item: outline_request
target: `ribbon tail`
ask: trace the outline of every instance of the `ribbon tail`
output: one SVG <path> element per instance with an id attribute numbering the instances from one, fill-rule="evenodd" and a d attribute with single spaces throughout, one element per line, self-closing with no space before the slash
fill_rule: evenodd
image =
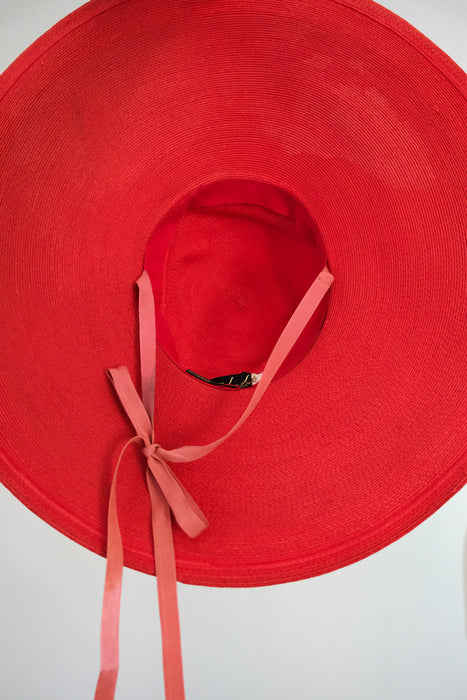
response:
<path id="1" fill-rule="evenodd" d="M 146 474 L 148 489 L 150 494 L 152 509 L 152 521 L 160 619 L 161 626 L 164 679 L 166 700 L 185 700 L 179 615 L 178 605 L 175 557 L 172 530 L 171 511 L 167 501 L 150 470 L 148 468 Z"/>
<path id="2" fill-rule="evenodd" d="M 116 498 L 117 466 L 112 483 L 109 503 L 108 518 L 107 553 L 107 559 L 101 625 L 101 667 L 95 694 L 95 700 L 114 700 L 119 664 L 119 625 L 123 564 L 123 551 L 120 531 L 118 522 Z"/>
<path id="3" fill-rule="evenodd" d="M 100 642 L 101 656 L 101 667 L 94 698 L 94 700 L 114 700 L 119 666 L 119 627 L 121 595 L 124 557 L 118 518 L 116 492 L 118 471 L 123 456 L 129 444 L 142 440 L 140 436 L 135 436 L 126 443 L 120 453 L 115 470 L 111 486 L 108 511 L 107 554 L 107 559 L 101 623 L 101 638 Z"/>

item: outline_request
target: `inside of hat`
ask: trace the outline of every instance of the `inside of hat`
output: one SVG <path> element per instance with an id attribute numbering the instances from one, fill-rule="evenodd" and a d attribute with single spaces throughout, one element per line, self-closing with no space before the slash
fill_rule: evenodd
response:
<path id="1" fill-rule="evenodd" d="M 177 203 L 156 227 L 147 245 L 144 264 L 151 280 L 155 300 L 157 340 L 162 349 L 181 370 L 209 380 L 236 376 L 229 386 L 252 385 L 244 380 L 244 372 L 253 375 L 253 383 L 257 381 L 277 340 L 299 302 L 326 263 L 326 254 L 317 225 L 302 204 L 288 192 L 267 183 L 245 180 L 222 180 L 197 188 Z M 276 375 L 281 376 L 302 360 L 317 338 L 325 316 L 328 302 L 326 296 Z M 225 380 L 212 385 L 229 385 Z"/>

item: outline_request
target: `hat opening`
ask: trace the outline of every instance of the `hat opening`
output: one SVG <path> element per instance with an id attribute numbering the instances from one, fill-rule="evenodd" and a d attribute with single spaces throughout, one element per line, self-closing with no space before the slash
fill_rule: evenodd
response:
<path id="1" fill-rule="evenodd" d="M 196 189 L 177 203 L 157 226 L 148 243 L 145 254 L 145 268 L 151 279 L 155 301 L 158 344 L 180 369 L 215 386 L 246 387 L 256 383 L 280 334 L 302 297 L 326 263 L 325 249 L 317 226 L 302 204 L 286 191 L 266 183 L 246 180 L 221 180 Z M 302 359 L 316 340 L 324 321 L 329 299 L 327 295 L 277 373 L 276 378 L 283 375 Z"/>

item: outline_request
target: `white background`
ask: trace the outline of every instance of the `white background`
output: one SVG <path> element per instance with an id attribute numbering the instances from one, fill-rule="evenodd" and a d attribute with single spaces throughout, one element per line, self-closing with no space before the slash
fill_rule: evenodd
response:
<path id="1" fill-rule="evenodd" d="M 315 579 L 279 586 L 246 590 L 202 588 L 179 585 L 187 700 L 465 700 L 467 696 L 467 624 L 463 597 L 467 575 L 467 488 L 416 530 L 376 555 L 342 570 Z M 98 674 L 100 617 L 105 561 L 70 541 L 35 517 L 0 485 L 0 700 L 91 700 Z M 143 700 L 163 697 L 160 642 L 155 579 L 126 569 L 122 605 L 121 634 L 121 668 L 116 697 L 120 700 Z M 459 0 L 384 0 L 383 4 L 415 25 L 466 70 L 467 58 L 467 1 Z M 51 25 L 82 3 L 72 0 L 0 0 L 0 71 Z"/>

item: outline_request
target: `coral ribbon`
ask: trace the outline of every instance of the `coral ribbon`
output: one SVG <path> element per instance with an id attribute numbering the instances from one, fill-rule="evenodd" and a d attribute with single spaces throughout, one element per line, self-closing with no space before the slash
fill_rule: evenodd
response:
<path id="1" fill-rule="evenodd" d="M 142 398 L 138 395 L 127 368 L 123 367 L 108 370 L 108 375 L 136 433 L 126 444 L 121 451 L 114 474 L 109 501 L 107 545 L 107 562 L 101 628 L 101 668 L 94 700 L 113 700 L 117 680 L 119 661 L 118 635 L 123 564 L 123 552 L 117 512 L 116 493 L 117 474 L 124 453 L 130 443 L 141 441 L 147 462 L 146 479 L 152 507 L 152 523 L 162 638 L 163 663 L 166 700 L 185 700 L 184 690 L 181 645 L 176 583 L 176 572 L 171 513 L 185 533 L 191 537 L 197 537 L 208 525 L 207 519 L 168 466 L 167 462 L 188 462 L 205 456 L 230 437 L 246 420 L 260 400 L 279 368 L 329 289 L 334 279 L 326 266 L 311 285 L 284 329 L 267 362 L 261 378 L 243 414 L 228 433 L 212 443 L 202 446 L 187 446 L 167 451 L 154 441 L 155 357 L 156 344 L 154 300 L 149 276 L 145 270 L 138 280 L 139 296 L 140 350 L 142 384 Z"/>

